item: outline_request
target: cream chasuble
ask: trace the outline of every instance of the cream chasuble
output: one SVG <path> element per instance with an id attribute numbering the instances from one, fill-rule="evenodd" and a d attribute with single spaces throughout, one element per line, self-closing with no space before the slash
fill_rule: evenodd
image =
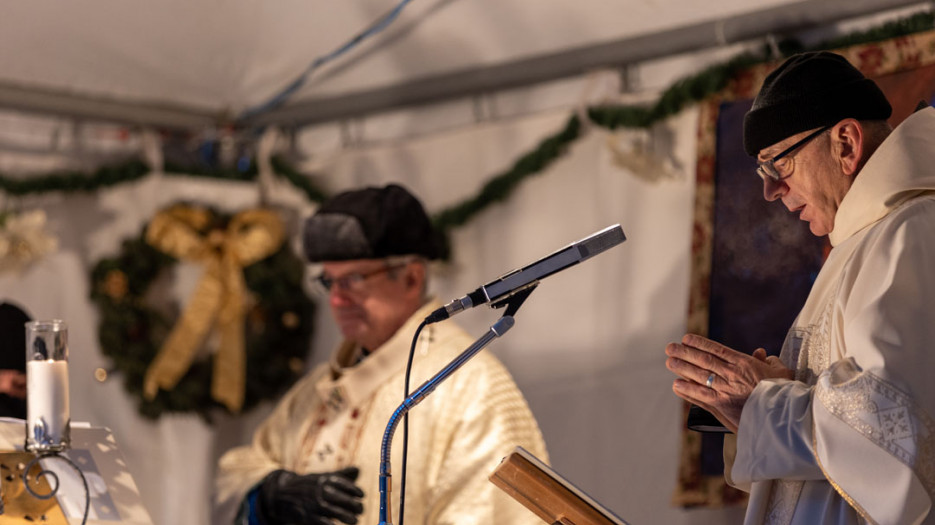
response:
<path id="1" fill-rule="evenodd" d="M 833 248 L 783 346 L 781 360 L 796 371 L 796 381 L 762 381 L 744 406 L 737 437 L 737 454 L 729 473 L 732 483 L 751 492 L 745 524 L 900 524 L 935 523 L 932 503 L 935 496 L 935 254 L 935 108 L 918 111 L 897 128 L 871 157 L 840 204 L 830 238 Z"/>
<path id="2" fill-rule="evenodd" d="M 440 304 L 432 302 L 416 312 L 388 342 L 355 365 L 357 348 L 341 344 L 329 364 L 321 365 L 293 387 L 255 434 L 252 445 L 231 450 L 221 458 L 217 482 L 217 498 L 226 523 L 231 523 L 246 493 L 271 470 L 283 468 L 300 473 L 323 472 L 356 465 L 361 471 L 357 482 L 364 492 L 364 511 L 358 523 L 375 525 L 379 520 L 379 493 L 378 482 L 381 441 L 390 416 L 403 400 L 405 366 L 413 334 L 421 321 Z M 481 351 L 410 412 L 409 448 L 406 495 L 406 524 L 539 524 L 541 520 L 486 479 L 503 458 L 518 444 L 547 462 L 547 455 L 540 431 L 524 399 L 506 369 L 488 350 Z M 426 326 L 417 344 L 410 387 L 414 391 L 475 341 L 450 321 Z M 393 441 L 391 510 L 397 523 L 402 444 L 401 425 Z"/>

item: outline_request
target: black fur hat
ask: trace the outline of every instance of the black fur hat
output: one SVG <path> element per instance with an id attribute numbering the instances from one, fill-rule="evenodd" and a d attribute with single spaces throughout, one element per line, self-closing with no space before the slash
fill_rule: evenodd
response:
<path id="1" fill-rule="evenodd" d="M 304 252 L 309 262 L 335 261 L 382 258 L 395 255 L 419 255 L 431 260 L 441 258 L 444 250 L 440 235 L 433 227 L 420 202 L 404 188 L 394 183 L 381 188 L 371 187 L 341 193 L 323 203 L 316 213 L 306 220 L 303 235 Z"/>
<path id="2" fill-rule="evenodd" d="M 745 115 L 743 129 L 744 148 L 747 154 L 755 157 L 760 150 L 798 133 L 820 127 L 833 125 L 845 118 L 853 118 L 859 120 L 886 120 L 891 114 L 893 109 L 875 82 L 867 78 L 841 55 L 824 51 L 795 54 L 767 76 L 749 111 Z"/>

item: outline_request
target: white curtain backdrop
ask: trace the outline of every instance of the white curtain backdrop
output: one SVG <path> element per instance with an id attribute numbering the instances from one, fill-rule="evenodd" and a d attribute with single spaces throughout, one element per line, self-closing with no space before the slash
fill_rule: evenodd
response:
<path id="1" fill-rule="evenodd" d="M 488 350 L 499 356 L 516 378 L 542 428 L 554 468 L 632 524 L 726 523 L 740 521 L 740 509 L 687 511 L 670 507 L 678 463 L 681 405 L 670 390 L 672 378 L 664 367 L 664 345 L 683 334 L 687 300 L 693 199 L 696 111 L 688 110 L 652 131 L 624 131 L 612 134 L 594 128 L 546 171 L 523 182 L 509 201 L 498 203 L 453 233 L 454 259 L 435 270 L 431 289 L 443 300 L 459 296 L 513 268 L 521 266 L 611 224 L 620 223 L 629 238 L 624 244 L 543 281 L 517 315 L 515 328 Z M 0 275 L 0 298 L 22 305 L 34 318 L 63 318 L 70 325 L 72 418 L 112 429 L 155 525 L 192 525 L 210 523 L 210 491 L 217 457 L 228 448 L 245 442 L 270 407 L 265 406 L 239 418 L 219 417 L 213 427 L 193 416 L 170 416 L 153 423 L 138 416 L 116 373 L 102 384 L 93 379 L 94 369 L 107 366 L 97 343 L 97 315 L 89 301 L 89 269 L 99 258 L 116 254 L 123 239 L 134 235 L 163 206 L 181 200 L 203 202 L 231 212 L 256 205 L 259 191 L 255 185 L 153 175 L 144 180 L 88 195 L 48 195 L 14 201 L 21 208 L 41 207 L 48 213 L 50 230 L 60 238 L 60 251 L 17 274 Z M 557 111 L 524 118 L 476 125 L 412 140 L 315 154 L 320 171 L 314 180 L 331 192 L 369 184 L 401 183 L 420 196 L 431 214 L 475 194 L 488 178 L 507 169 L 517 157 L 563 126 L 570 113 Z M 315 335 L 310 348 L 311 362 L 323 360 L 338 339 L 324 301 L 319 301 Z M 501 312 L 479 307 L 452 319 L 479 336 Z M 176 266 L 178 295 L 182 300 L 191 292 L 198 269 L 182 264 Z M 299 137 L 300 149 L 315 150 L 311 135 Z M 628 166 L 643 166 L 641 174 L 620 166 L 621 150 Z M 298 212 L 290 214 L 292 233 L 296 232 Z"/>
<path id="2" fill-rule="evenodd" d="M 671 391 L 672 376 L 664 367 L 664 345 L 682 336 L 686 320 L 692 223 L 697 110 L 689 110 L 651 130 L 609 133 L 596 127 L 544 172 L 525 181 L 508 201 L 493 206 L 453 234 L 454 260 L 438 269 L 433 288 L 442 301 L 457 297 L 514 268 L 522 266 L 609 225 L 620 222 L 629 239 L 622 245 L 543 281 L 516 316 L 516 326 L 488 349 L 504 360 L 526 396 L 544 434 L 554 468 L 632 524 L 728 523 L 741 521 L 741 509 L 686 511 L 670 506 L 678 462 L 682 406 Z M 544 137 L 561 129 L 570 114 L 565 110 L 511 121 L 480 125 L 411 141 L 354 150 L 332 157 L 322 168 L 331 191 L 398 181 L 420 196 L 432 214 L 475 193 L 489 177 L 507 170 L 520 152 L 530 151 Z M 484 307 L 460 314 L 453 320 L 479 336 L 501 313 Z M 336 337 L 320 329 L 315 348 L 322 353 Z M 621 166 L 621 157 L 626 165 L 644 167 L 640 174 Z"/>

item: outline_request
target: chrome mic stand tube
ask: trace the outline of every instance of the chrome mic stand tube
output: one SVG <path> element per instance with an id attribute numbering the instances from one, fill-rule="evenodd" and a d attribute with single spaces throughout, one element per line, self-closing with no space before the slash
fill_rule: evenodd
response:
<path id="1" fill-rule="evenodd" d="M 381 445 L 381 459 L 379 480 L 380 500 L 380 525 L 392 525 L 389 501 L 389 495 L 391 491 L 391 479 L 390 456 L 392 440 L 394 434 L 400 420 L 410 409 L 419 403 L 426 397 L 443 381 L 480 351 L 487 346 L 497 337 L 501 336 L 514 325 L 514 318 L 510 315 L 504 315 L 489 328 L 489 330 L 443 369 L 424 383 L 404 401 L 393 413 L 387 425 Z"/>

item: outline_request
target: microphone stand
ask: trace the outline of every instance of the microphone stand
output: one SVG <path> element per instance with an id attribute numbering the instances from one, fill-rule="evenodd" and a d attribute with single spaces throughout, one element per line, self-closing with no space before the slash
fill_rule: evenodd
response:
<path id="1" fill-rule="evenodd" d="M 506 311 L 482 336 L 439 372 L 420 386 L 394 411 L 387 424 L 381 446 L 381 457 L 379 481 L 380 499 L 379 525 L 392 525 L 389 498 L 391 490 L 391 462 L 390 455 L 393 436 L 401 418 L 430 394 L 442 382 L 495 339 L 505 334 L 515 323 L 513 316 L 526 299 L 538 285 L 538 280 L 526 287 L 496 303 L 492 304 L 492 308 L 507 307 Z"/>

